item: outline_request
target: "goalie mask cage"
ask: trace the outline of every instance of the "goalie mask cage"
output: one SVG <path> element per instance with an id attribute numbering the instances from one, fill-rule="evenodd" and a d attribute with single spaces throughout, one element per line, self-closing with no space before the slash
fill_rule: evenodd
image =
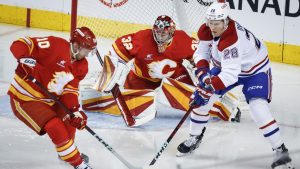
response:
<path id="1" fill-rule="evenodd" d="M 180 29 L 195 37 L 200 26 L 205 20 L 205 13 L 207 8 L 214 0 L 84 0 L 80 1 L 76 0 L 72 0 L 72 17 L 71 30 L 73 30 L 77 27 L 86 26 L 90 28 L 95 33 L 98 38 L 107 38 L 114 39 L 123 35 L 136 32 L 143 29 L 152 28 L 155 20 L 159 15 L 167 15 L 171 17 L 176 24 L 176 29 Z"/>

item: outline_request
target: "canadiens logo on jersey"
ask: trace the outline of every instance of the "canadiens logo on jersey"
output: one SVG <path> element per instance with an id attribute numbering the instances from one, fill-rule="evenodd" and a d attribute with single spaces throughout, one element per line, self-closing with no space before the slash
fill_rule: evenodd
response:
<path id="1" fill-rule="evenodd" d="M 47 86 L 50 92 L 57 93 L 55 94 L 59 95 L 63 92 L 64 86 L 72 80 L 74 79 L 74 77 L 72 73 L 61 71 L 63 72 L 55 72 L 55 74 L 54 74 L 52 79 L 51 80 L 48 84 Z"/>

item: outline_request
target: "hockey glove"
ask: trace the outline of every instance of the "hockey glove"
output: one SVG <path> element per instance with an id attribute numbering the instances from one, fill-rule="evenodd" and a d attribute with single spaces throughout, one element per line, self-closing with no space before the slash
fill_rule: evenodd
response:
<path id="1" fill-rule="evenodd" d="M 86 115 L 83 111 L 79 110 L 81 111 L 77 111 L 72 114 L 75 116 L 70 117 L 69 121 L 70 125 L 80 130 L 84 129 L 87 123 L 87 117 Z"/>
<path id="2" fill-rule="evenodd" d="M 206 67 L 200 67 L 202 68 L 198 68 L 195 72 L 196 75 L 198 79 L 199 85 L 205 88 L 208 88 L 207 85 L 210 84 L 210 80 L 211 76 L 209 72 L 209 69 Z"/>
<path id="3" fill-rule="evenodd" d="M 19 63 L 24 64 L 31 68 L 35 67 L 36 65 L 36 60 L 32 58 L 21 58 L 20 60 L 19 58 Z"/>
<path id="4" fill-rule="evenodd" d="M 203 106 L 207 104 L 210 98 L 213 94 L 213 92 L 212 88 L 207 88 L 203 87 L 200 85 L 199 84 L 196 88 L 195 92 L 193 93 L 192 97 L 194 100 L 196 105 L 199 106 Z"/>
<path id="5" fill-rule="evenodd" d="M 22 58 L 18 60 L 18 68 L 16 70 L 16 74 L 21 78 L 25 80 L 26 80 L 29 75 L 34 75 L 34 68 L 38 65 L 35 59 L 31 58 Z"/>

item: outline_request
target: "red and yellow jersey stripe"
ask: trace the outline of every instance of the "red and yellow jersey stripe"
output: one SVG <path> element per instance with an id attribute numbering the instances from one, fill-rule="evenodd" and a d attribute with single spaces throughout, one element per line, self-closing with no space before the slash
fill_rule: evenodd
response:
<path id="1" fill-rule="evenodd" d="M 8 93 L 14 95 L 14 97 L 24 101 L 39 101 L 47 104 L 51 106 L 52 104 L 53 106 L 54 102 L 53 100 L 46 97 L 41 93 L 34 88 L 26 81 L 21 78 L 17 75 L 15 75 L 10 87 Z"/>

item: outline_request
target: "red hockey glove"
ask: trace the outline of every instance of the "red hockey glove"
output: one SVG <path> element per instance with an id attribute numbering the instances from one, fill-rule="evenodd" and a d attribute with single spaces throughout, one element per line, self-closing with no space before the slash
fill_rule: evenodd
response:
<path id="1" fill-rule="evenodd" d="M 21 58 L 19 59 L 19 63 L 21 63 L 27 65 L 27 66 L 32 68 L 36 66 L 37 63 L 35 59 L 31 58 Z"/>
<path id="2" fill-rule="evenodd" d="M 32 75 L 34 74 L 33 71 L 34 73 L 34 68 L 37 64 L 36 60 L 32 58 L 28 58 L 30 57 L 26 58 L 22 58 L 18 60 L 19 64 L 18 65 L 19 68 L 16 69 L 16 73 L 23 79 L 27 79 L 28 75 Z"/>
<path id="3" fill-rule="evenodd" d="M 79 110 L 81 111 L 77 111 L 72 114 L 75 116 L 71 117 L 70 117 L 69 121 L 70 125 L 71 125 L 76 128 L 80 130 L 84 129 L 86 126 L 87 122 L 87 118 L 86 114 L 83 111 Z"/>

